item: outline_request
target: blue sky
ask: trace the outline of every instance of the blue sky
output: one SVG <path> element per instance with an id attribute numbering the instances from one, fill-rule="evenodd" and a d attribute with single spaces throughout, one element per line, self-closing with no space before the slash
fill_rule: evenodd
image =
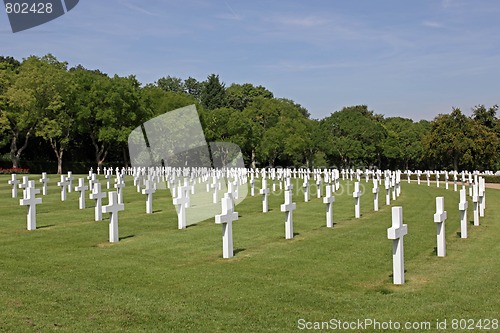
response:
<path id="1" fill-rule="evenodd" d="M 71 66 L 81 64 L 87 68 L 124 76 L 134 73 L 143 84 L 153 82 L 162 76 L 193 77 L 203 81 L 210 73 L 216 73 L 227 86 L 234 82 L 265 86 L 277 96 L 289 98 L 306 107 L 314 118 L 322 118 L 347 105 L 365 104 L 379 114 L 431 120 L 439 113 L 450 113 L 452 106 L 459 107 L 468 115 L 473 105 L 482 104 L 489 106 L 499 103 L 500 43 L 500 1 L 439 0 L 433 1 L 366 0 L 362 1 L 307 0 L 175 0 L 81 0 L 78 5 L 64 16 L 36 28 L 12 34 L 5 12 L 0 13 L 0 53 L 21 59 L 33 54 L 40 56 L 51 53 Z"/>

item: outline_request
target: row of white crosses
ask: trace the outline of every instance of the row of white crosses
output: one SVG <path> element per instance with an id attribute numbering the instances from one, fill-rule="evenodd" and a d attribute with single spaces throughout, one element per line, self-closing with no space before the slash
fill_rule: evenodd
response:
<path id="1" fill-rule="evenodd" d="M 392 254 L 393 258 L 393 283 L 398 285 L 405 284 L 404 268 L 404 236 L 408 234 L 408 228 L 406 224 L 403 224 L 403 211 L 402 207 L 398 206 L 396 207 L 392 207 L 392 226 L 387 231 L 387 235 L 388 239 L 393 240 Z M 445 221 L 447 217 L 447 213 L 444 209 L 444 197 L 436 197 L 436 203 L 437 207 L 434 216 L 434 221 L 437 226 L 437 255 L 443 258 L 446 254 L 445 231 Z"/>
<path id="2" fill-rule="evenodd" d="M 89 197 L 96 200 L 95 217 L 96 221 L 102 220 L 102 212 L 110 212 L 110 242 L 118 242 L 118 217 L 117 212 L 123 209 L 123 205 L 120 206 L 118 199 L 114 202 L 114 197 L 110 196 L 110 203 L 106 206 L 102 207 L 102 199 L 106 197 L 107 193 L 101 192 L 101 184 L 96 181 L 95 174 L 89 176 L 89 180 L 91 180 L 94 187 L 92 192 Z M 43 199 L 35 197 L 40 193 L 40 189 L 35 189 L 34 181 L 29 181 L 27 176 L 23 177 L 23 183 L 19 183 L 14 175 L 8 183 L 12 185 L 17 185 L 24 190 L 23 199 L 20 200 L 20 205 L 28 206 L 27 223 L 27 230 L 36 230 L 36 205 L 41 204 Z M 61 181 L 56 184 L 61 187 L 61 200 L 66 201 L 66 192 L 72 192 L 70 183 L 75 179 L 70 171 L 67 176 L 61 175 Z M 85 209 L 85 192 L 89 187 L 85 185 L 85 180 L 81 177 L 78 181 L 78 186 L 75 187 L 75 191 L 80 192 L 79 197 L 79 209 Z M 41 179 L 44 193 L 47 194 L 47 184 L 49 180 L 44 172 Z M 17 197 L 17 190 L 14 192 L 14 186 L 12 193 L 13 197 Z"/>
<path id="3" fill-rule="evenodd" d="M 392 227 L 388 229 L 388 238 L 393 240 L 393 284 L 404 284 L 404 259 L 403 238 L 408 232 L 407 225 L 402 224 L 402 207 L 392 207 Z M 447 217 L 447 213 L 444 208 L 444 197 L 436 197 L 436 212 L 434 215 L 434 222 L 436 223 L 437 257 L 446 257 L 446 251 L 445 224 Z M 461 189 L 460 192 L 459 210 L 460 214 L 461 238 L 468 238 L 467 211 L 468 206 L 465 188 Z M 476 196 L 478 196 L 478 184 L 474 184 L 473 188 L 474 198 L 474 224 L 479 225 L 478 219 L 479 213 L 478 203 L 479 201 Z M 485 181 L 480 178 L 480 183 Z"/>
<path id="4" fill-rule="evenodd" d="M 289 199 L 285 198 L 285 212 L 291 217 L 286 219 L 291 221 L 287 224 L 287 228 L 286 237 L 289 238 L 293 237 L 293 222 L 292 218 L 291 213 L 295 208 L 292 204 L 291 200 L 291 196 L 288 196 Z M 326 194 L 324 200 L 325 204 L 327 204 L 327 226 L 333 225 L 333 219 L 328 217 L 332 215 L 332 202 L 334 201 L 334 197 L 331 196 L 332 190 L 335 186 L 327 187 Z M 150 182 L 144 191 L 144 194 L 147 194 L 148 197 L 146 205 L 146 212 L 152 212 L 152 195 L 154 192 L 153 187 Z M 179 190 L 179 195 L 178 200 L 184 201 L 182 206 L 177 205 L 180 209 L 183 205 L 184 208 L 189 205 L 189 198 L 184 195 L 184 193 L 187 193 L 186 188 L 188 189 L 189 187 L 185 180 L 184 190 Z M 82 184 L 83 178 L 79 182 L 79 186 L 75 188 L 76 191 L 80 191 L 80 207 L 82 210 L 85 206 L 84 199 L 84 191 L 89 188 Z M 356 199 L 355 212 L 356 217 L 360 217 L 359 200 L 360 195 L 359 186 L 358 182 L 355 186 L 355 190 L 353 195 Z M 185 209 L 182 209 L 179 212 L 179 228 L 185 228 Z M 380 174 L 379 175 L 379 179 L 377 182 L 375 179 L 375 172 L 374 175 L 374 192 L 375 196 L 374 201 L 374 208 L 376 211 L 378 207 L 377 196 L 376 185 L 380 180 Z M 123 188 L 124 184 L 121 175 L 117 174 L 117 185 L 115 185 L 119 192 Z M 91 199 L 95 199 L 100 201 L 98 196 L 102 194 L 99 189 L 93 189 L 93 193 L 91 193 Z M 321 187 L 321 174 L 315 172 L 314 176 L 316 179 L 316 184 Z M 66 179 L 61 178 L 61 182 L 63 186 L 67 186 L 70 184 L 64 184 L 70 182 L 70 176 L 65 178 Z M 100 218 L 99 215 L 99 203 L 96 203 L 96 220 Z M 89 173 L 89 181 L 95 181 L 95 174 Z M 120 199 L 120 195 L 118 195 L 117 201 L 118 205 L 123 203 L 123 199 Z M 262 173 L 264 180 L 264 186 L 265 184 L 266 175 L 264 169 Z M 309 173 L 303 172 L 303 178 L 307 179 Z M 330 180 L 328 173 L 325 173 L 325 179 L 328 183 L 329 178 Z M 399 176 L 397 173 L 392 175 L 392 179 Z M 393 184 L 393 197 L 396 189 Z M 97 196 L 93 196 L 94 192 L 99 193 Z M 279 177 L 283 177 L 283 174 L 278 173 Z M 264 191 L 266 195 L 270 192 Z M 110 200 L 110 205 L 114 205 L 111 202 L 111 197 Z M 291 189 L 288 187 L 290 193 L 291 195 Z M 335 177 L 332 177 L 334 181 L 335 183 Z M 230 191 L 231 195 L 232 196 L 232 191 Z M 359 173 L 357 173 L 359 179 Z M 294 209 L 288 209 L 292 207 Z M 180 212 L 184 210 L 184 213 Z M 233 184 L 230 182 L 231 186 Z M 112 237 L 115 239 L 117 237 Z M 263 188 L 266 189 L 266 186 Z M 396 192 L 399 194 L 399 191 Z M 392 183 L 394 184 L 394 180 Z M 121 185 L 123 182 L 123 186 Z M 94 184 L 97 185 L 98 183 Z"/>

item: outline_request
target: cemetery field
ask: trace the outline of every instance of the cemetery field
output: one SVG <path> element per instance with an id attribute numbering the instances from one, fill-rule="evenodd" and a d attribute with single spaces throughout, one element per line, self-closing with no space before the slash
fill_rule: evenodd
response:
<path id="1" fill-rule="evenodd" d="M 119 243 L 108 243 L 108 215 L 104 221 L 94 222 L 94 201 L 87 198 L 86 209 L 78 210 L 78 192 L 68 193 L 67 201 L 61 202 L 57 175 L 50 175 L 48 194 L 37 208 L 37 230 L 26 231 L 26 208 L 12 197 L 7 175 L 1 175 L 0 183 L 0 331 L 13 332 L 123 332 L 294 332 L 318 322 L 356 322 L 371 319 L 383 323 L 411 323 L 420 327 L 409 332 L 451 332 L 454 320 L 465 319 L 467 325 L 474 323 L 475 331 L 483 331 L 488 322 L 491 332 L 500 315 L 500 190 L 486 188 L 486 212 L 480 226 L 473 226 L 473 204 L 468 196 L 469 239 L 460 239 L 459 193 L 441 186 L 401 182 L 402 195 L 389 206 L 385 206 L 385 188 L 380 188 L 378 213 L 373 211 L 372 182 L 366 183 L 362 179 L 361 219 L 354 219 L 353 183 L 343 180 L 334 205 L 334 228 L 328 229 L 325 222 L 325 203 L 316 198 L 315 185 L 311 184 L 311 201 L 305 204 L 299 181 L 294 183 L 293 201 L 298 205 L 293 214 L 295 236 L 291 241 L 284 238 L 285 214 L 280 211 L 284 193 L 279 191 L 269 196 L 269 213 L 262 213 L 260 195 L 249 196 L 236 207 L 240 219 L 233 223 L 235 257 L 223 260 L 221 229 L 212 218 L 182 230 L 177 230 L 177 217 L 169 190 L 156 190 L 153 201 L 153 214 L 145 214 L 145 195 L 137 193 L 131 177 L 127 177 L 124 192 L 125 211 L 119 213 Z M 403 223 L 408 224 L 408 234 L 404 239 L 406 285 L 398 286 L 392 284 L 392 240 L 387 240 L 387 228 L 391 227 L 391 206 L 403 206 Z M 435 200 L 437 196 L 445 196 L 447 257 L 436 257 Z M 355 329 L 330 329 L 339 332 L 363 332 L 384 331 L 356 325 Z M 40 175 L 29 175 L 39 188 Z M 438 329 L 435 321 L 445 322 L 446 329 Z M 261 179 L 256 179 L 257 189 Z"/>

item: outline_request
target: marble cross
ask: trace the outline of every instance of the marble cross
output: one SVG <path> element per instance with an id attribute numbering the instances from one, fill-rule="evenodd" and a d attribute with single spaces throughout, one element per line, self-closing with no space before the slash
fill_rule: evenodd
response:
<path id="1" fill-rule="evenodd" d="M 392 251 L 393 261 L 393 283 L 398 285 L 402 285 L 405 281 L 404 270 L 404 237 L 408 232 L 408 228 L 406 224 L 403 224 L 403 218 L 402 207 L 392 207 L 392 227 L 387 230 L 388 239 L 393 240 L 393 247 Z"/>

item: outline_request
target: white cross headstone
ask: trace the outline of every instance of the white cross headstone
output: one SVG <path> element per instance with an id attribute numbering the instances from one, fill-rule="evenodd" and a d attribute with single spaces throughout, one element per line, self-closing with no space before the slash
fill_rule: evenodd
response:
<path id="1" fill-rule="evenodd" d="M 354 193 L 353 191 L 353 196 L 355 199 L 355 218 L 360 218 L 361 213 L 360 206 L 360 198 L 362 193 L 361 192 L 359 188 L 360 186 L 359 182 L 355 182 Z"/>
<path id="2" fill-rule="evenodd" d="M 178 229 L 185 229 L 186 227 L 186 203 L 188 202 L 189 198 L 187 197 L 187 193 L 188 191 L 183 186 L 179 186 L 177 192 L 177 197 L 173 199 L 173 203 L 176 207 L 178 218 Z"/>
<path id="3" fill-rule="evenodd" d="M 472 191 L 473 179 L 472 174 L 469 174 L 469 196 L 472 196 Z M 478 175 L 474 175 L 474 183 L 477 183 L 478 181 Z"/>
<path id="4" fill-rule="evenodd" d="M 316 183 L 317 191 L 317 197 L 318 199 L 321 198 L 322 194 L 321 192 L 322 188 L 322 180 L 320 175 L 318 175 Z"/>
<path id="5" fill-rule="evenodd" d="M 268 187 L 267 189 L 267 180 L 266 178 L 262 178 L 262 188 L 261 188 L 259 193 L 262 195 L 262 209 L 264 213 L 268 212 L 268 196 L 270 191 Z"/>
<path id="6" fill-rule="evenodd" d="M 85 185 L 85 181 L 84 178 L 79 178 L 78 181 L 79 186 L 75 187 L 75 191 L 80 192 L 79 199 L 79 209 L 84 209 L 85 207 L 85 191 L 88 190 L 88 186 Z"/>
<path id="7" fill-rule="evenodd" d="M 439 171 L 435 171 L 435 175 L 437 188 L 441 187 L 440 186 L 439 177 L 440 177 L 440 173 Z"/>
<path id="8" fill-rule="evenodd" d="M 485 182 L 483 177 L 479 177 L 478 189 L 479 199 L 479 211 L 480 217 L 484 217 L 485 209 Z"/>
<path id="9" fill-rule="evenodd" d="M 454 190 L 456 193 L 457 189 L 457 172 L 455 171 L 453 172 L 454 178 Z"/>
<path id="10" fill-rule="evenodd" d="M 401 174 L 400 170 L 397 170 L 396 173 L 395 178 L 396 176 L 396 196 L 399 197 L 401 193 Z"/>
<path id="11" fill-rule="evenodd" d="M 252 172 L 250 181 L 251 189 L 251 195 L 252 197 L 255 196 L 255 182 L 254 175 Z"/>
<path id="12" fill-rule="evenodd" d="M 391 179 L 391 187 L 392 199 L 393 201 L 396 200 L 396 178 L 395 173 L 393 173 L 390 179 Z"/>
<path id="13" fill-rule="evenodd" d="M 468 204 L 467 200 L 466 191 L 461 189 L 460 194 L 460 200 L 459 204 L 461 231 L 461 238 L 468 238 L 468 233 L 467 226 L 468 228 L 467 221 L 467 212 Z"/>
<path id="14" fill-rule="evenodd" d="M 296 208 L 296 204 L 292 202 L 292 190 L 286 190 L 285 193 L 285 203 L 281 205 L 281 212 L 285 212 L 286 216 L 285 223 L 285 238 L 288 239 L 292 239 L 293 237 L 293 212 Z"/>
<path id="15" fill-rule="evenodd" d="M 393 283 L 399 285 L 404 284 L 405 280 L 404 273 L 404 237 L 408 232 L 408 228 L 406 224 L 403 224 L 403 218 L 402 207 L 392 207 L 392 227 L 387 230 L 388 238 L 393 240 L 393 247 L 392 251 L 393 259 Z"/>
<path id="16" fill-rule="evenodd" d="M 17 189 L 20 182 L 17 178 L 17 176 L 16 174 L 12 174 L 11 176 L 11 180 L 8 181 L 8 184 L 11 185 L 12 185 L 12 198 L 16 198 L 17 196 Z"/>
<path id="17" fill-rule="evenodd" d="M 35 189 L 33 181 L 32 186 L 28 186 L 25 191 L 26 192 L 23 199 L 20 199 L 20 205 L 28 206 L 27 219 L 27 230 L 36 230 L 36 205 L 42 203 L 42 198 L 36 198 L 36 194 L 40 193 L 40 189 Z"/>
<path id="18" fill-rule="evenodd" d="M 479 226 L 480 225 L 479 220 L 479 196 L 478 185 L 477 183 L 473 185 L 473 195 L 472 199 L 474 206 L 474 224 L 475 226 Z"/>
<path id="19" fill-rule="evenodd" d="M 391 198 L 390 195 L 390 191 L 391 187 L 390 183 L 390 179 L 389 177 L 385 177 L 384 179 L 384 183 L 386 191 L 386 205 L 390 205 Z"/>
<path id="20" fill-rule="evenodd" d="M 29 187 L 29 177 L 27 176 L 23 176 L 23 180 L 22 183 L 18 184 L 18 188 L 21 189 L 23 189 L 23 193 L 25 193 L 25 191 L 24 190 Z"/>
<path id="21" fill-rule="evenodd" d="M 70 171 L 68 171 L 67 175 L 66 180 L 68 183 L 68 193 L 71 193 L 72 191 L 73 184 L 73 180 L 76 179 L 72 176 L 72 172 Z"/>
<path id="22" fill-rule="evenodd" d="M 109 172 L 105 173 L 106 185 L 108 190 L 110 189 L 111 181 L 112 173 L 111 173 L 108 171 Z"/>
<path id="23" fill-rule="evenodd" d="M 231 258 L 234 254 L 233 247 L 232 226 L 232 222 L 238 220 L 238 213 L 233 211 L 233 201 L 227 192 L 221 200 L 222 210 L 222 214 L 215 216 L 215 223 L 222 225 L 223 251 L 223 258 Z"/>
<path id="24" fill-rule="evenodd" d="M 481 194 L 481 189 L 483 193 L 483 210 L 487 207 L 486 206 L 486 194 L 485 179 L 482 177 L 480 177 L 479 182 L 479 186 L 478 190 L 479 190 Z M 483 216 L 484 214 L 484 210 L 483 212 Z"/>
<path id="25" fill-rule="evenodd" d="M 119 174 L 115 180 L 116 184 L 114 184 L 114 188 L 118 189 L 117 190 L 117 193 L 118 203 L 123 204 L 123 188 L 125 188 L 125 183 L 123 179 Z"/>
<path id="26" fill-rule="evenodd" d="M 308 177 L 307 175 L 304 179 L 303 185 L 304 197 L 304 202 L 308 202 L 309 200 L 309 186 Z"/>
<path id="27" fill-rule="evenodd" d="M 61 179 L 60 182 L 57 183 L 57 186 L 61 187 L 61 201 L 65 201 L 66 199 L 66 190 L 69 183 L 64 175 L 61 175 Z"/>
<path id="28" fill-rule="evenodd" d="M 102 213 L 110 213 L 109 232 L 109 242 L 111 243 L 119 241 L 118 224 L 118 212 L 124 210 L 124 205 L 118 202 L 118 196 L 117 192 L 109 192 L 109 200 L 108 205 L 102 207 Z"/>
<path id="29" fill-rule="evenodd" d="M 378 194 L 380 190 L 379 186 L 378 188 L 378 183 L 376 179 L 374 177 L 373 181 L 373 185 L 372 192 L 374 195 L 374 211 L 378 211 L 379 210 L 378 199 Z"/>
<path id="30" fill-rule="evenodd" d="M 98 176 L 94 173 L 93 172 L 91 176 L 90 176 L 88 188 L 91 189 L 93 189 L 93 184 L 96 182 L 98 182 L 97 177 Z"/>
<path id="31" fill-rule="evenodd" d="M 215 175 L 213 178 L 213 182 L 210 186 L 213 190 L 213 196 L 212 194 L 213 202 L 214 204 L 218 203 L 219 200 L 218 195 L 219 183 L 220 183 L 218 178 Z"/>
<path id="32" fill-rule="evenodd" d="M 145 186 L 146 184 L 146 188 L 142 190 L 142 194 L 146 194 L 147 195 L 146 204 L 146 214 L 152 214 L 153 210 L 152 207 L 153 195 L 155 192 L 153 181 L 149 180 L 147 180 Z"/>
<path id="33" fill-rule="evenodd" d="M 191 204 L 190 197 L 190 193 L 193 193 L 194 187 L 194 185 L 190 184 L 190 180 L 188 178 L 184 178 L 184 185 L 183 187 L 187 193 L 186 194 L 186 195 L 188 199 L 185 205 L 186 205 L 186 208 L 189 208 Z"/>
<path id="34" fill-rule="evenodd" d="M 440 257 L 444 257 L 446 254 L 445 226 L 445 222 L 447 218 L 447 213 L 444 209 L 444 197 L 436 197 L 436 212 L 434 215 L 434 221 L 437 226 L 437 255 Z"/>
<path id="35" fill-rule="evenodd" d="M 326 204 L 326 226 L 329 228 L 333 228 L 333 202 L 335 202 L 335 198 L 336 197 L 332 196 L 332 192 L 331 185 L 327 185 L 326 188 L 326 195 L 323 199 L 323 203 Z"/>
<path id="36" fill-rule="evenodd" d="M 445 189 L 448 190 L 449 188 L 449 176 L 448 171 L 446 171 L 444 172 L 445 180 Z"/>
<path id="37" fill-rule="evenodd" d="M 89 198 L 93 200 L 96 200 L 95 211 L 95 221 L 101 221 L 102 219 L 102 199 L 107 197 L 107 193 L 105 192 L 101 192 L 101 184 L 99 183 L 94 183 L 94 186 L 91 193 L 89 194 Z"/>
<path id="38" fill-rule="evenodd" d="M 48 178 L 47 177 L 47 173 L 45 172 L 42 173 L 42 178 L 38 181 L 42 183 L 42 193 L 43 195 L 47 195 L 47 185 L 50 179 Z"/>

